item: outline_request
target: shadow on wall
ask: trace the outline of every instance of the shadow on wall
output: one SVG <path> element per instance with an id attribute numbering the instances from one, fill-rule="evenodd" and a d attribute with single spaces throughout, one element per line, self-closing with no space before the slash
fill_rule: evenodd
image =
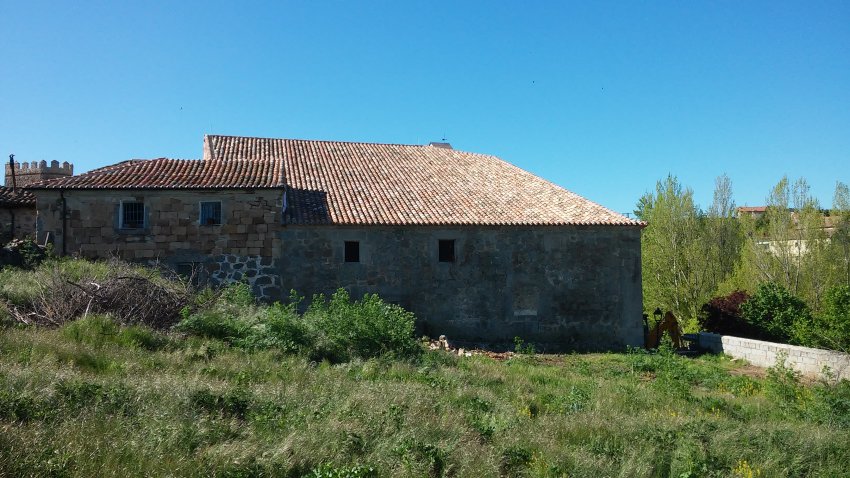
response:
<path id="1" fill-rule="evenodd" d="M 287 198 L 287 204 L 284 216 L 285 223 L 308 224 L 329 224 L 331 220 L 329 213 L 329 208 L 326 191 L 311 190 L 291 188 L 288 188 L 286 192 Z"/>

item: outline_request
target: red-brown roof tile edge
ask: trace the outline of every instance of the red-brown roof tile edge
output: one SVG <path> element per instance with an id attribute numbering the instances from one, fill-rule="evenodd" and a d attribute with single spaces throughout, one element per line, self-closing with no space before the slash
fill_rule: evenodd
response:
<path id="1" fill-rule="evenodd" d="M 9 208 L 31 207 L 35 205 L 36 199 L 34 195 L 22 188 L 13 189 L 10 187 L 0 186 L 0 207 Z"/>
<path id="2" fill-rule="evenodd" d="M 502 227 L 551 226 L 555 227 L 568 226 L 613 226 L 636 227 L 644 228 L 647 224 L 641 221 L 619 222 L 590 221 L 586 222 L 575 221 L 569 222 L 551 222 L 539 221 L 517 222 L 499 222 L 473 221 L 459 222 L 441 221 L 424 222 L 376 221 L 343 221 L 323 220 L 301 220 L 287 220 L 286 225 L 299 226 L 372 226 L 413 226 L 446 227 L 465 226 Z"/>
<path id="3" fill-rule="evenodd" d="M 283 189 L 285 185 L 281 177 L 279 184 L 269 185 L 259 185 L 224 183 L 216 183 L 201 185 L 182 185 L 178 184 L 160 185 L 147 185 L 143 186 L 131 184 L 123 185 L 78 184 L 88 179 L 112 176 L 118 174 L 123 170 L 139 166 L 143 163 L 152 162 L 186 162 L 201 163 L 205 160 L 200 159 L 164 158 L 149 159 L 132 159 L 98 168 L 75 176 L 60 178 L 55 178 L 28 185 L 26 189 L 49 189 L 88 190 L 92 189 L 105 190 L 166 190 L 170 189 L 181 190 L 237 189 Z M 265 163 L 269 161 L 262 159 L 240 159 L 232 161 L 238 162 L 257 163 Z"/>
<path id="4" fill-rule="evenodd" d="M 565 222 L 562 224 L 580 224 L 603 225 L 625 225 L 646 227 L 647 222 L 632 219 L 622 214 L 612 210 L 602 205 L 568 189 L 525 169 L 507 161 L 497 156 L 479 153 L 473 153 L 461 151 L 462 153 L 480 156 L 490 158 L 499 161 L 508 167 L 516 169 L 537 179 L 546 182 L 568 194 L 592 204 L 610 214 L 620 218 L 620 221 L 604 221 L 582 222 Z"/>

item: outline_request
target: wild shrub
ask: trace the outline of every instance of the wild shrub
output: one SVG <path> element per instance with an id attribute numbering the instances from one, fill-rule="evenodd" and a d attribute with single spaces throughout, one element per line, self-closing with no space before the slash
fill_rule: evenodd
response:
<path id="1" fill-rule="evenodd" d="M 257 348 L 269 348 L 273 347 L 289 353 L 310 349 L 314 341 L 313 335 L 302 318 L 297 313 L 295 307 L 292 303 L 286 306 L 276 303 L 266 310 L 264 320 L 262 324 L 263 329 L 261 334 L 252 343 Z"/>
<path id="2" fill-rule="evenodd" d="M 809 409 L 809 414 L 812 419 L 818 423 L 844 428 L 850 428 L 850 381 L 843 380 L 836 383 L 822 383 L 812 387 L 812 403 Z"/>
<path id="3" fill-rule="evenodd" d="M 235 311 L 222 310 L 217 307 L 192 313 L 184 312 L 184 318 L 173 328 L 177 331 L 198 336 L 220 340 L 230 344 L 235 344 L 244 339 L 251 333 L 251 323 L 244 318 L 237 315 Z"/>
<path id="4" fill-rule="evenodd" d="M 237 307 L 248 307 L 256 304 L 256 299 L 253 294 L 249 285 L 243 282 L 236 282 L 222 289 L 220 295 L 220 301 L 225 304 Z"/>
<path id="5" fill-rule="evenodd" d="M 805 389 L 800 382 L 800 373 L 795 370 L 786 364 L 787 354 L 783 353 L 779 353 L 774 366 L 768 368 L 767 373 L 767 378 L 765 384 L 765 394 L 781 407 L 780 408 L 786 411 L 796 411 L 799 401 L 804 397 Z"/>
<path id="6" fill-rule="evenodd" d="M 525 470 L 531 462 L 533 455 L 532 451 L 523 447 L 514 446 L 506 449 L 502 453 L 499 466 L 500 476 L 508 477 L 517 476 L 523 476 Z"/>
<path id="7" fill-rule="evenodd" d="M 412 357 L 420 354 L 421 348 L 414 337 L 414 315 L 397 305 L 387 303 L 375 294 L 366 294 L 360 301 L 352 301 L 347 291 L 340 289 L 327 301 L 323 295 L 315 296 L 304 317 L 307 326 L 316 337 L 311 356 L 316 359 L 326 359 L 332 362 L 342 362 L 357 358 L 365 359 L 389 354 L 399 357 Z"/>
<path id="8" fill-rule="evenodd" d="M 120 413 L 128 414 L 132 411 L 133 395 L 132 391 L 121 383 L 110 383 L 104 384 L 78 379 L 66 379 L 58 382 L 55 386 L 55 397 L 56 405 L 70 409 L 80 409 L 88 407 L 97 407 L 108 413 Z"/>
<path id="9" fill-rule="evenodd" d="M 0 399 L 0 419 L 4 420 L 19 421 L 23 422 L 35 419 L 40 419 L 44 417 L 48 414 L 52 407 L 41 398 L 35 396 L 31 393 L 6 386 L 0 381 Z"/>
<path id="10" fill-rule="evenodd" d="M 744 291 L 736 290 L 725 296 L 715 297 L 702 306 L 699 322 L 700 329 L 708 332 L 743 337 L 750 337 L 754 335 L 753 326 L 742 317 L 741 306 L 751 297 Z"/>
<path id="11" fill-rule="evenodd" d="M 831 287 L 824 296 L 822 312 L 816 315 L 809 320 L 797 321 L 794 325 L 794 334 L 799 344 L 811 347 L 824 348 L 846 352 L 850 352 L 850 286 Z"/>
<path id="12" fill-rule="evenodd" d="M 806 321 L 810 320 L 811 315 L 807 305 L 801 300 L 776 283 L 767 282 L 759 285 L 757 291 L 750 299 L 741 305 L 741 309 L 744 319 L 755 328 L 756 338 L 780 342 L 789 342 L 794 336 L 794 322 L 799 321 Z"/>
<path id="13" fill-rule="evenodd" d="M 513 340 L 515 345 L 514 349 L 515 353 L 523 355 L 533 355 L 536 353 L 536 349 L 534 345 L 530 343 L 526 343 L 521 337 L 515 336 Z"/>
<path id="14" fill-rule="evenodd" d="M 175 326 L 175 330 L 188 334 L 220 340 L 233 346 L 248 350 L 278 349 L 284 352 L 293 353 L 310 349 L 313 339 L 303 320 L 296 312 L 297 301 L 286 306 L 276 303 L 270 306 L 258 306 L 247 284 L 238 283 L 225 287 L 218 295 L 194 312 L 186 307 L 183 312 L 183 319 Z"/>

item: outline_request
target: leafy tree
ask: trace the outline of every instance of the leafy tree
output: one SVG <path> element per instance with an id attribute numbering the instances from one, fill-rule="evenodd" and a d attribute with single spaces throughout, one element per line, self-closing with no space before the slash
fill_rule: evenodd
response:
<path id="1" fill-rule="evenodd" d="M 642 243 L 644 303 L 649 310 L 658 307 L 672 311 L 685 325 L 685 329 L 695 329 L 697 317 L 703 304 L 715 293 L 718 284 L 734 269 L 740 247 L 740 234 L 733 218 L 734 204 L 731 197 L 731 185 L 727 176 L 718 179 L 714 202 L 707 216 L 694 204 L 692 191 L 682 186 L 674 176 L 669 176 L 657 183 L 654 193 L 647 193 L 638 202 L 636 214 L 649 225 L 643 231 Z"/>
<path id="2" fill-rule="evenodd" d="M 810 321 L 797 323 L 795 329 L 795 335 L 801 345 L 837 350 L 846 352 L 850 352 L 850 286 L 842 285 L 830 289 L 825 294 L 823 310 Z"/>
<path id="3" fill-rule="evenodd" d="M 824 292 L 831 285 L 828 272 L 832 267 L 829 256 L 829 242 L 825 234 L 824 217 L 817 202 L 811 195 L 808 183 L 802 178 L 792 183 L 784 176 L 772 190 L 767 200 L 767 209 L 763 218 L 757 221 L 742 218 L 741 224 L 747 238 L 742 257 L 742 265 L 735 283 L 736 288 L 752 290 L 761 282 L 773 282 L 779 284 L 793 294 L 804 298 L 817 310 Z"/>
<path id="4" fill-rule="evenodd" d="M 837 182 L 831 213 L 831 219 L 833 222 L 833 232 L 830 242 L 831 258 L 836 267 L 836 271 L 837 275 L 836 282 L 850 287 L 850 189 L 847 184 Z"/>

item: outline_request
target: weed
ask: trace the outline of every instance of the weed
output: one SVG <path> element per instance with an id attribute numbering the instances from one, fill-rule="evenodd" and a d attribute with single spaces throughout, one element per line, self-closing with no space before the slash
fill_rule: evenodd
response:
<path id="1" fill-rule="evenodd" d="M 323 464 L 307 473 L 304 478 L 376 478 L 378 475 L 377 471 L 372 467 L 364 465 L 357 465 L 346 467 L 335 467 L 329 464 Z"/>
<path id="2" fill-rule="evenodd" d="M 530 343 L 526 343 L 523 339 L 516 335 L 513 340 L 515 345 L 514 349 L 515 353 L 525 355 L 533 355 L 536 353 L 536 349 L 534 345 Z"/>
<path id="3" fill-rule="evenodd" d="M 206 389 L 197 390 L 191 393 L 188 400 L 191 407 L 204 412 L 217 414 L 230 417 L 245 418 L 251 404 L 252 400 L 251 394 L 246 390 L 242 388 L 236 388 L 223 393 L 219 393 Z"/>
<path id="4" fill-rule="evenodd" d="M 526 448 L 514 446 L 509 448 L 502 452 L 499 468 L 500 476 L 507 477 L 520 476 L 524 470 L 531 462 L 533 455 L 532 451 Z"/>

